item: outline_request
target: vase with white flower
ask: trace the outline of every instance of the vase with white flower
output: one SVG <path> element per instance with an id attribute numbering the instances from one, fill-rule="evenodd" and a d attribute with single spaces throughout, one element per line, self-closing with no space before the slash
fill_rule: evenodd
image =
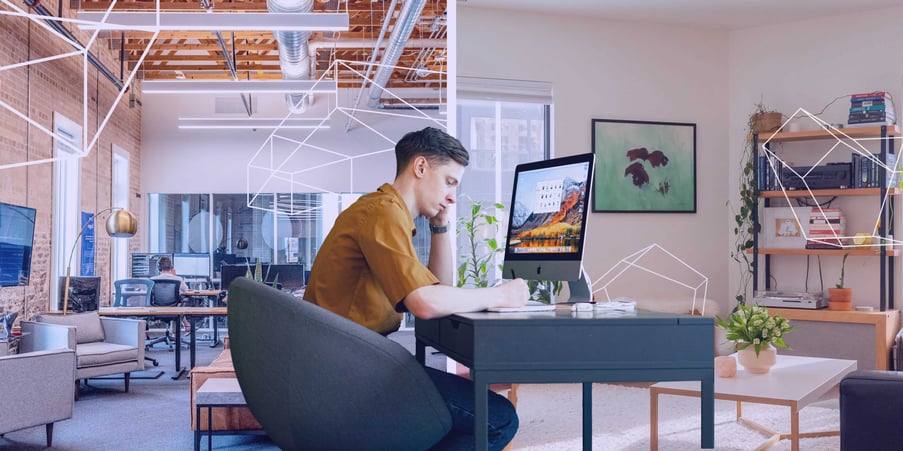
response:
<path id="1" fill-rule="evenodd" d="M 726 320 L 716 316 L 716 325 L 727 332 L 726 338 L 737 343 L 738 361 L 750 373 L 767 373 L 776 361 L 776 347 L 790 349 L 784 340 L 784 335 L 794 330 L 789 324 L 789 320 L 778 315 L 770 315 L 766 308 L 756 305 L 740 305 Z"/>

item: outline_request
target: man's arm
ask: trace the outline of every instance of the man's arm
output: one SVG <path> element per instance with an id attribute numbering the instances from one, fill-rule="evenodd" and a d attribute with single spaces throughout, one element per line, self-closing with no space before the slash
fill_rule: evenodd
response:
<path id="1" fill-rule="evenodd" d="M 519 307 L 525 305 L 529 297 L 529 291 L 525 282 L 521 279 L 515 279 L 495 287 L 487 288 L 457 288 L 445 285 L 431 285 L 418 288 L 411 292 L 404 300 L 405 307 L 416 317 L 422 319 L 432 319 L 458 313 L 479 311 L 494 307 Z"/>
<path id="2" fill-rule="evenodd" d="M 428 267 L 433 274 L 439 279 L 440 283 L 444 285 L 453 286 L 455 281 L 455 270 L 453 262 L 454 260 L 452 255 L 449 229 L 451 225 L 443 220 L 442 226 L 435 226 L 430 221 L 431 237 L 430 254 Z"/>

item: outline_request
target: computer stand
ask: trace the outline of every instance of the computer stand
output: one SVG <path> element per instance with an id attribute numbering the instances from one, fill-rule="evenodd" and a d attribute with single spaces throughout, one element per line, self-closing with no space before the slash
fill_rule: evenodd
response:
<path id="1" fill-rule="evenodd" d="M 592 289 L 591 284 L 585 270 L 581 264 L 580 275 L 578 280 L 567 281 L 569 289 L 570 295 L 568 302 L 574 303 L 575 302 L 591 302 L 593 299 Z"/>

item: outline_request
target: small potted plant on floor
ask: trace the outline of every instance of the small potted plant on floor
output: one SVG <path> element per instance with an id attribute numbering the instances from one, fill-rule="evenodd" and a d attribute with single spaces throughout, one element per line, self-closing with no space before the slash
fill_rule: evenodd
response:
<path id="1" fill-rule="evenodd" d="M 776 361 L 776 347 L 789 348 L 784 339 L 784 335 L 794 330 L 789 324 L 789 320 L 778 315 L 769 315 L 768 310 L 764 307 L 756 305 L 740 305 L 726 320 L 716 316 L 716 325 L 727 332 L 727 339 L 736 342 L 738 363 L 751 373 L 767 373 Z"/>
<path id="2" fill-rule="evenodd" d="M 852 288 L 848 288 L 844 286 L 845 266 L 846 261 L 849 254 L 844 254 L 842 261 L 841 272 L 838 284 L 833 288 L 829 288 L 829 310 L 852 310 Z"/>

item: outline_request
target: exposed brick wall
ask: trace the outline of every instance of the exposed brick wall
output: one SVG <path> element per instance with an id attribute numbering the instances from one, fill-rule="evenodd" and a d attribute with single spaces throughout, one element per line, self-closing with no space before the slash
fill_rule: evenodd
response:
<path id="1" fill-rule="evenodd" d="M 87 129 L 89 143 L 105 119 L 118 94 L 118 89 L 92 66 L 88 65 L 88 80 L 83 80 L 84 58 L 78 56 L 0 71 L 0 99 L 47 130 L 52 130 L 54 111 L 59 112 Z M 49 309 L 51 289 L 57 289 L 50 279 L 52 255 L 52 223 L 57 219 L 52 216 L 53 163 L 41 163 L 17 168 L 0 170 L 0 201 L 32 207 L 37 210 L 37 215 L 30 284 L 25 287 L 0 288 L 0 312 L 17 311 L 20 319 L 31 319 L 37 314 Z M 81 159 L 80 211 L 95 212 L 111 207 L 112 147 L 114 143 L 130 153 L 130 210 L 137 215 L 141 225 L 144 200 L 136 197 L 141 191 L 140 169 L 141 117 L 140 105 L 130 109 L 127 94 L 116 107 L 99 138 L 88 155 Z M 5 15 L 0 24 L 0 65 L 8 65 L 70 52 L 74 47 L 27 19 Z M 52 157 L 52 138 L 38 128 L 7 109 L 0 109 L 0 164 L 35 161 Z M 97 222 L 95 250 L 95 273 L 102 277 L 104 289 L 101 305 L 110 303 L 111 240 L 102 229 L 106 214 Z M 90 50 L 112 72 L 118 75 L 120 66 L 117 52 L 106 47 L 106 41 L 100 39 Z M 137 236 L 129 241 L 131 251 L 137 251 L 142 238 Z M 88 42 L 90 34 L 76 30 L 74 34 L 84 43 Z M 88 120 L 83 124 L 83 106 L 88 103 Z M 58 4 L 45 4 L 53 13 Z M 63 15 L 73 17 L 66 4 Z M 141 92 L 136 83 L 135 92 Z"/>

